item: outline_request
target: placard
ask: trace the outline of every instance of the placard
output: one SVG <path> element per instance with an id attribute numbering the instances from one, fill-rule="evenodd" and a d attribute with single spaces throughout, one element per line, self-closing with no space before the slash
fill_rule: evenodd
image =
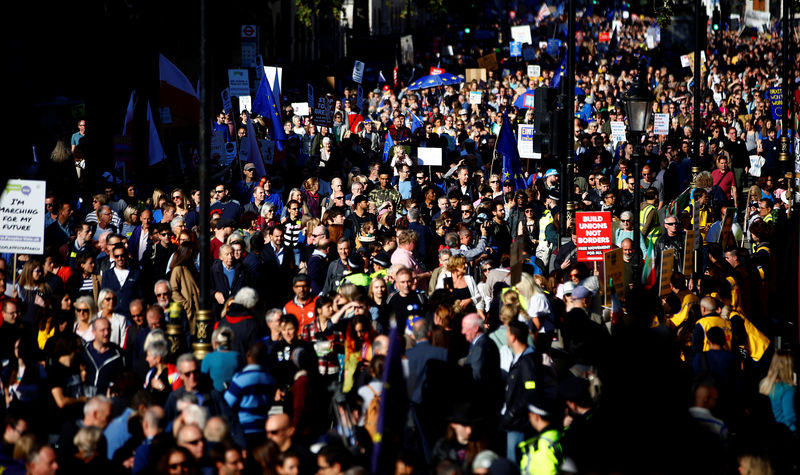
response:
<path id="1" fill-rule="evenodd" d="M 231 97 L 230 90 L 229 88 L 224 88 L 221 93 L 221 97 L 225 114 L 231 114 L 233 109 Z"/>
<path id="2" fill-rule="evenodd" d="M 536 59 L 536 52 L 535 48 L 531 45 L 523 45 L 522 53 L 523 55 L 523 59 L 526 61 L 532 61 Z"/>
<path id="3" fill-rule="evenodd" d="M 535 78 L 541 77 L 541 67 L 538 65 L 528 65 L 527 68 L 527 75 L 530 77 L 537 77 Z"/>
<path id="4" fill-rule="evenodd" d="M 223 143 L 224 157 L 221 157 L 221 163 L 225 166 L 229 165 L 237 156 L 237 143 L 234 141 L 230 142 Z M 248 143 L 248 140 L 243 140 L 243 143 Z"/>
<path id="5" fill-rule="evenodd" d="M 406 35 L 401 37 L 400 38 L 401 58 L 402 64 L 414 64 L 414 52 L 413 35 Z"/>
<path id="6" fill-rule="evenodd" d="M 560 48 L 562 46 L 562 42 L 560 39 L 552 38 L 547 41 L 547 53 L 554 58 L 558 57 Z"/>
<path id="7" fill-rule="evenodd" d="M 612 249 L 612 237 L 611 212 L 577 212 L 575 215 L 576 224 L 577 248 L 577 261 L 584 262 L 602 261 L 604 252 Z"/>
<path id="8" fill-rule="evenodd" d="M 609 43 L 611 39 L 611 33 L 609 32 L 600 32 L 598 36 L 598 42 L 603 43 Z"/>
<path id="9" fill-rule="evenodd" d="M 5 189 L 0 197 L 0 252 L 7 253 L 44 254 L 44 238 L 45 200 L 46 182 L 37 180 L 26 180 L 10 179 L 7 183 Z"/>
<path id="10" fill-rule="evenodd" d="M 307 101 L 310 108 L 314 107 L 314 91 L 313 87 L 309 84 L 307 84 Z"/>
<path id="11" fill-rule="evenodd" d="M 274 151 L 275 147 L 274 145 L 274 141 L 266 139 L 260 139 L 258 140 L 260 147 L 263 163 L 267 165 L 272 165 L 274 162 Z"/>
<path id="12" fill-rule="evenodd" d="M 308 103 L 301 102 L 299 103 L 292 103 L 291 105 L 293 109 L 293 114 L 299 116 L 309 116 L 310 112 Z"/>
<path id="13" fill-rule="evenodd" d="M 617 142 L 626 141 L 626 127 L 624 121 L 610 121 L 610 125 L 612 134 L 612 140 Z"/>
<path id="14" fill-rule="evenodd" d="M 662 251 L 660 279 L 660 293 L 659 295 L 663 297 L 668 295 L 672 292 L 670 286 L 670 282 L 673 271 L 674 249 L 670 248 Z"/>
<path id="15" fill-rule="evenodd" d="M 469 104 L 481 104 L 482 98 L 482 92 L 480 91 L 470 91 L 469 96 Z"/>
<path id="16" fill-rule="evenodd" d="M 498 70 L 498 65 L 495 52 L 482 57 L 478 58 L 477 63 L 480 68 L 484 68 L 488 70 Z"/>
<path id="17" fill-rule="evenodd" d="M 252 107 L 252 105 L 251 96 L 247 95 L 243 96 L 239 96 L 238 99 L 239 107 L 239 111 L 240 113 L 246 110 L 246 111 L 250 112 Z"/>
<path id="18" fill-rule="evenodd" d="M 445 72 L 445 68 L 431 67 L 429 73 L 429 75 L 439 75 L 444 73 Z"/>
<path id="19" fill-rule="evenodd" d="M 356 60 L 353 67 L 352 76 L 353 81 L 357 83 L 362 83 L 363 78 L 364 66 L 365 66 L 363 62 Z"/>
<path id="20" fill-rule="evenodd" d="M 683 275 L 687 277 L 691 276 L 694 270 L 694 259 L 695 241 L 696 229 L 690 229 L 685 231 L 684 253 L 682 267 L 681 266 Z"/>
<path id="21" fill-rule="evenodd" d="M 320 127 L 323 126 L 331 127 L 333 124 L 333 111 L 335 103 L 335 99 L 328 96 L 318 97 L 313 113 L 314 117 L 314 124 Z"/>
<path id="22" fill-rule="evenodd" d="M 783 115 L 783 92 L 782 88 L 778 87 L 779 88 L 769 88 L 769 98 L 772 114 L 773 120 L 780 120 Z"/>
<path id="23" fill-rule="evenodd" d="M 250 86 L 248 70 L 246 69 L 229 69 L 228 72 L 229 86 L 230 94 L 233 96 L 243 96 L 250 95 Z"/>
<path id="24" fill-rule="evenodd" d="M 442 157 L 442 149 L 438 147 L 420 147 L 417 149 L 418 165 L 427 166 L 441 166 L 443 162 Z"/>
<path id="25" fill-rule="evenodd" d="M 514 41 L 519 42 L 523 44 L 532 44 L 531 30 L 529 25 L 522 25 L 518 26 L 511 26 L 511 37 Z"/>
<path id="26" fill-rule="evenodd" d="M 625 292 L 624 277 L 624 269 L 623 248 L 617 248 L 603 253 L 604 269 L 604 287 L 605 301 L 604 305 L 608 307 L 612 306 L 609 281 L 613 281 L 613 289 L 620 299 L 624 299 Z"/>
<path id="27" fill-rule="evenodd" d="M 223 163 L 226 161 L 225 142 L 226 144 L 224 134 L 220 133 L 215 133 L 211 135 L 210 146 L 210 155 L 211 159 Z"/>
<path id="28" fill-rule="evenodd" d="M 534 131 L 534 126 L 531 124 L 519 124 L 517 138 L 518 136 L 518 152 L 521 158 L 541 158 L 541 154 L 534 153 L 533 143 Z"/>
<path id="29" fill-rule="evenodd" d="M 470 82 L 474 80 L 486 83 L 488 76 L 487 70 L 483 68 L 467 68 L 465 74 L 466 72 L 466 82 Z"/>
<path id="30" fill-rule="evenodd" d="M 509 45 L 510 57 L 520 57 L 522 54 L 522 43 L 518 41 L 512 41 Z"/>
<path id="31" fill-rule="evenodd" d="M 654 135 L 661 135 L 665 136 L 669 134 L 669 113 L 656 113 L 653 115 L 654 125 Z"/>

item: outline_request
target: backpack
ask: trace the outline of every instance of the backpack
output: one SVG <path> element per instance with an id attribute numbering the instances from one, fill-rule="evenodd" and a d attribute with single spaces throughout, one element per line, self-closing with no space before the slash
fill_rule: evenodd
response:
<path id="1" fill-rule="evenodd" d="M 378 393 L 373 387 L 368 384 L 367 387 L 373 392 L 374 396 L 371 400 L 367 408 L 365 415 L 365 419 L 364 426 L 374 441 L 377 442 L 376 437 L 378 433 L 378 422 L 380 414 L 382 392 Z"/>

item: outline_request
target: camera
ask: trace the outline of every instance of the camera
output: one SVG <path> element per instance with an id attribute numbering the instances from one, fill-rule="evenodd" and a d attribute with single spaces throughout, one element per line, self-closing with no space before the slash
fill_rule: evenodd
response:
<path id="1" fill-rule="evenodd" d="M 484 225 L 488 222 L 488 216 L 484 213 L 480 213 L 475 217 L 475 222 L 479 225 L 483 226 Z"/>

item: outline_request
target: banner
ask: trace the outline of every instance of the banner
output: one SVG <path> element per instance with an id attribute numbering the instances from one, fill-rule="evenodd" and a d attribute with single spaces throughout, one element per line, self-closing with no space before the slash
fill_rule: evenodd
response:
<path id="1" fill-rule="evenodd" d="M 46 181 L 9 179 L 5 189 L 0 197 L 0 252 L 7 253 L 44 254 L 44 241 L 45 197 Z"/>
<path id="2" fill-rule="evenodd" d="M 612 249 L 612 237 L 611 212 L 576 212 L 577 260 L 580 262 L 585 262 L 602 261 L 604 252 Z"/>

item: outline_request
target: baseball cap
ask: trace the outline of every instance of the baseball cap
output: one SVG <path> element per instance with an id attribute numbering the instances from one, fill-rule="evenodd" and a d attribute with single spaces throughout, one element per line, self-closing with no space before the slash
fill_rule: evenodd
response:
<path id="1" fill-rule="evenodd" d="M 587 288 L 579 284 L 572 292 L 571 297 L 577 299 L 591 298 L 592 294 Z"/>
<path id="2" fill-rule="evenodd" d="M 390 91 L 390 86 L 388 85 L 384 85 L 383 87 L 383 91 L 385 92 Z"/>
<path id="3" fill-rule="evenodd" d="M 546 171 L 544 175 L 545 178 L 553 175 L 558 176 L 559 174 L 557 170 L 552 168 Z"/>
<path id="4" fill-rule="evenodd" d="M 243 168 L 243 170 L 255 170 L 256 168 L 254 164 L 252 163 L 246 163 Z"/>

